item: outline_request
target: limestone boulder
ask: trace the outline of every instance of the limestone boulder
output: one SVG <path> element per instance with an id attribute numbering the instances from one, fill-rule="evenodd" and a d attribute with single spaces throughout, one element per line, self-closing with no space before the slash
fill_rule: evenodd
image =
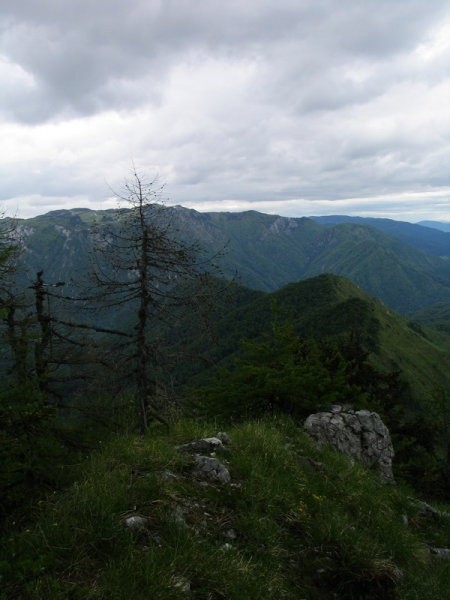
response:
<path id="1" fill-rule="evenodd" d="M 394 451 L 389 431 L 377 413 L 366 410 L 356 411 L 350 408 L 335 406 L 331 411 L 312 414 L 306 420 L 304 426 L 306 431 L 319 447 L 330 446 L 352 458 L 358 460 L 368 467 L 377 471 L 382 479 L 387 482 L 394 482 L 392 467 L 392 461 L 394 457 Z"/>

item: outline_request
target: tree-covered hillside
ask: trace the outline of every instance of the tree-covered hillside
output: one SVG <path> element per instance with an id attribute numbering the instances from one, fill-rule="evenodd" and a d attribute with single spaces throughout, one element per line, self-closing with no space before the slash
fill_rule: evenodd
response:
<path id="1" fill-rule="evenodd" d="M 237 278 L 240 283 L 255 289 L 272 291 L 290 282 L 329 272 L 347 277 L 371 295 L 380 299 L 396 311 L 406 313 L 423 308 L 433 303 L 450 301 L 450 262 L 436 255 L 424 252 L 413 245 L 411 236 L 407 238 L 408 243 L 394 236 L 394 231 L 389 235 L 364 224 L 340 224 L 329 227 L 305 218 L 286 218 L 249 211 L 242 213 L 201 213 L 180 207 L 171 208 L 174 225 L 183 241 L 198 242 L 210 255 L 215 255 L 224 275 Z M 120 221 L 121 211 L 90 211 L 83 208 L 69 211 L 56 211 L 40 217 L 18 221 L 18 237 L 24 249 L 23 267 L 33 275 L 38 270 L 43 269 L 48 280 L 78 280 L 91 270 L 91 252 L 96 238 L 91 227 L 98 231 Z"/>
<path id="2" fill-rule="evenodd" d="M 424 221 L 416 224 L 391 219 L 349 216 L 343 215 L 329 215 L 331 216 L 311 217 L 314 221 L 320 224 L 331 226 L 343 223 L 351 223 L 370 226 L 390 235 L 423 251 L 436 256 L 450 258 L 450 243 L 449 226 L 443 223 Z"/>
<path id="3" fill-rule="evenodd" d="M 367 349 L 375 365 L 385 370 L 399 369 L 409 384 L 415 398 L 428 398 L 436 387 L 449 385 L 450 356 L 445 347 L 429 330 L 423 330 L 413 322 L 397 314 L 382 303 L 369 296 L 346 278 L 327 274 L 290 284 L 273 293 L 255 293 L 238 286 L 229 287 L 229 298 L 213 316 L 212 332 L 214 344 L 200 332 L 196 333 L 189 329 L 188 315 L 174 326 L 168 338 L 172 344 L 184 344 L 195 349 L 197 353 L 211 352 L 215 362 L 228 361 L 233 354 L 239 351 L 239 342 L 243 339 L 251 339 L 269 333 L 275 320 L 290 322 L 297 334 L 304 338 L 345 340 L 353 337 Z"/>

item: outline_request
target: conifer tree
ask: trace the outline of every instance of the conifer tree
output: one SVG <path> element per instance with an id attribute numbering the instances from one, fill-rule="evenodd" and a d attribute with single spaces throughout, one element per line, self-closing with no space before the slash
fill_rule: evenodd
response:
<path id="1" fill-rule="evenodd" d="M 134 169 L 130 178 L 125 183 L 118 200 L 129 209 L 119 211 L 119 220 L 106 227 L 99 227 L 96 232 L 97 242 L 95 268 L 95 283 L 100 292 L 98 299 L 103 310 L 113 309 L 122 314 L 124 319 L 129 321 L 131 329 L 131 339 L 121 346 L 120 352 L 126 356 L 126 374 L 132 377 L 135 388 L 135 394 L 141 433 L 147 431 L 151 418 L 166 422 L 153 400 L 160 384 L 159 377 L 163 360 L 160 355 L 157 328 L 170 317 L 176 307 L 194 302 L 188 285 L 183 287 L 182 283 L 204 275 L 206 268 L 212 264 L 202 254 L 199 245 L 185 241 L 174 223 L 173 212 L 162 203 L 162 188 L 156 179 L 148 180 Z M 198 297 L 198 285 L 194 294 Z"/>

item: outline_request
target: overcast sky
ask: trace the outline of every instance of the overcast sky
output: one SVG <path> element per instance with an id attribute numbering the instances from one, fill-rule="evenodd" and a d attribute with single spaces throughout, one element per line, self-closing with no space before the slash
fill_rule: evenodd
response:
<path id="1" fill-rule="evenodd" d="M 118 189 L 133 164 L 151 177 L 158 174 L 165 183 L 168 202 L 203 210 L 256 210 L 292 216 L 323 214 L 357 214 L 417 221 L 424 218 L 450 221 L 450 0 L 14 0 L 0 0 L 0 209 L 23 218 L 61 208 L 86 207 L 104 209 L 115 205 L 110 189 Z"/>

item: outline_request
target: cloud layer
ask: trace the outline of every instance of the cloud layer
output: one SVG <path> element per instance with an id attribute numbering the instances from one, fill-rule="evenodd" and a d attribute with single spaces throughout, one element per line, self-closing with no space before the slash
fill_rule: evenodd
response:
<path id="1" fill-rule="evenodd" d="M 204 210 L 241 210 L 250 208 L 293 215 L 343 212 L 384 215 L 416 221 L 422 218 L 450 219 L 450 8 L 447 0 L 401 0 L 350 0 L 344 3 L 334 0 L 227 0 L 97 0 L 91 3 L 78 0 L 23 0 L 2 6 L 0 21 L 0 201 L 5 209 L 26 216 L 64 207 L 85 206 L 108 208 L 112 203 L 110 188 L 118 188 L 133 162 L 151 175 L 157 173 L 166 181 L 171 201 Z"/>

